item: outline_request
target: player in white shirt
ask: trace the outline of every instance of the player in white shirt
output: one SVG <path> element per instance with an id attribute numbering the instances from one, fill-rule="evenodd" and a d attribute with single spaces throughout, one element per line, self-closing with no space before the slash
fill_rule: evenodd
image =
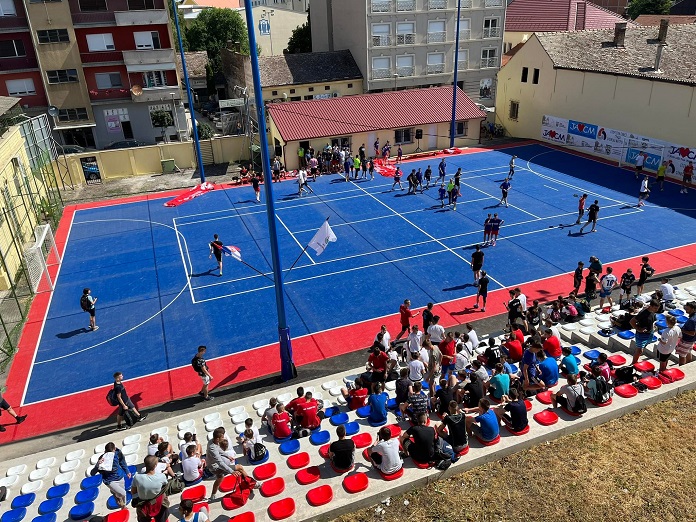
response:
<path id="1" fill-rule="evenodd" d="M 440 316 L 436 315 L 432 318 L 432 323 L 429 327 L 427 332 L 430 336 L 430 339 L 433 344 L 438 344 L 444 339 L 445 335 L 445 329 L 439 324 Z"/>
<path id="2" fill-rule="evenodd" d="M 599 304 L 600 310 L 603 306 L 605 298 L 608 300 L 609 306 L 613 306 L 613 302 L 611 298 L 611 293 L 614 288 L 618 282 L 616 277 L 613 273 L 613 267 L 607 267 L 606 272 L 600 279 L 600 300 Z"/>
<path id="3" fill-rule="evenodd" d="M 662 291 L 664 303 L 670 303 L 675 299 L 674 292 L 674 287 L 670 284 L 668 278 L 662 278 L 661 281 L 660 290 Z"/>

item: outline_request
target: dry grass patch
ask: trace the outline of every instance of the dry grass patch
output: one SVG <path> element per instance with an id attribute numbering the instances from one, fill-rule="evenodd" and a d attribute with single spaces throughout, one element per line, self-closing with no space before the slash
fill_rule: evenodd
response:
<path id="1" fill-rule="evenodd" d="M 642 521 L 685 521 L 694 519 L 693 486 L 696 482 L 696 453 L 694 449 L 695 402 L 696 392 L 686 392 L 675 398 L 638 411 L 602 425 L 546 443 L 391 499 L 390 506 L 380 505 L 385 511 L 377 515 L 375 507 L 340 517 L 337 522 L 380 520 L 387 522 L 456 521 L 556 521 L 575 520 L 611 522 Z"/>

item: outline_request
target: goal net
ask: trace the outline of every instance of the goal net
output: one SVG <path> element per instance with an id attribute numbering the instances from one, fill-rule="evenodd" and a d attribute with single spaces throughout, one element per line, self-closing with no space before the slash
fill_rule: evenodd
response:
<path id="1" fill-rule="evenodd" d="M 29 279 L 34 293 L 49 291 L 54 290 L 54 284 L 49 271 L 49 267 L 60 264 L 61 260 L 50 225 L 46 224 L 37 226 L 34 231 L 35 240 L 34 244 L 27 249 L 24 254 L 28 270 Z"/>

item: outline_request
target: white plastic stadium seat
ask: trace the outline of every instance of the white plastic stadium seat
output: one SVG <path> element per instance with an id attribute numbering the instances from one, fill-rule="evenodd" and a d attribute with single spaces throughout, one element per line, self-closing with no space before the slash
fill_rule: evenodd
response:
<path id="1" fill-rule="evenodd" d="M 265 412 L 270 406 L 268 406 L 257 409 L 256 408 L 256 412 L 259 417 L 263 417 L 263 416 Z"/>
<path id="2" fill-rule="evenodd" d="M 25 473 L 27 469 L 27 465 L 26 464 L 22 464 L 17 466 L 12 467 L 7 470 L 6 474 L 8 477 L 14 475 L 20 475 Z"/>
<path id="3" fill-rule="evenodd" d="M 150 432 L 151 435 L 156 434 L 162 437 L 166 436 L 169 432 L 169 428 L 165 426 L 163 426 L 155 429 Z"/>
<path id="4" fill-rule="evenodd" d="M 562 329 L 566 331 L 573 331 L 577 330 L 577 325 L 572 323 L 566 323 L 561 326 Z"/>
<path id="5" fill-rule="evenodd" d="M 135 464 L 139 462 L 139 460 L 137 454 L 132 454 L 125 456 L 126 463 L 130 466 Z"/>
<path id="6" fill-rule="evenodd" d="M 244 423 L 243 423 L 235 426 L 235 433 L 239 435 L 240 435 L 245 431 L 246 427 Z"/>
<path id="7" fill-rule="evenodd" d="M 387 381 L 385 384 L 385 389 L 388 391 L 395 391 L 396 387 L 396 381 Z"/>
<path id="8" fill-rule="evenodd" d="M 141 435 L 139 434 L 134 434 L 136 435 L 131 435 L 124 438 L 123 441 L 123 445 L 126 446 L 137 443 L 141 441 Z"/>
<path id="9" fill-rule="evenodd" d="M 248 418 L 249 418 L 248 414 L 245 412 L 232 416 L 231 420 L 234 425 L 242 423 Z"/>
<path id="10" fill-rule="evenodd" d="M 323 383 L 322 386 L 321 386 L 323 390 L 328 391 L 335 387 L 339 386 L 338 382 L 334 380 Z"/>
<path id="11" fill-rule="evenodd" d="M 101 456 L 101 454 L 94 454 L 90 459 L 90 463 L 92 466 L 96 465 L 98 461 Z"/>
<path id="12" fill-rule="evenodd" d="M 182 431 L 188 431 L 195 426 L 195 420 L 193 419 L 188 419 L 188 420 L 180 422 L 177 426 L 177 430 Z"/>
<path id="13" fill-rule="evenodd" d="M 313 394 L 314 397 L 314 395 L 316 390 L 314 386 L 307 386 L 309 387 L 304 387 L 304 389 L 305 393 L 309 392 Z"/>
<path id="14" fill-rule="evenodd" d="M 191 429 L 183 430 L 179 431 L 177 435 L 179 440 L 184 440 L 184 437 L 187 432 L 189 432 L 193 434 L 196 434 L 197 432 L 195 427 Z"/>
<path id="15" fill-rule="evenodd" d="M 43 481 L 39 480 L 34 482 L 29 482 L 23 485 L 21 489 L 21 494 L 26 494 L 35 493 L 39 491 L 43 488 Z"/>
<path id="16" fill-rule="evenodd" d="M 37 462 L 36 467 L 38 469 L 47 468 L 53 466 L 56 462 L 56 458 L 54 457 L 48 457 L 50 458 L 41 459 L 41 460 Z"/>
<path id="17" fill-rule="evenodd" d="M 134 443 L 135 444 L 130 444 L 122 447 L 121 452 L 126 456 L 133 454 L 137 454 L 140 448 L 140 444 Z"/>
<path id="18" fill-rule="evenodd" d="M 238 407 L 233 407 L 228 410 L 228 414 L 231 418 L 232 417 L 236 415 L 244 413 L 246 410 L 244 406 L 236 406 Z"/>
<path id="19" fill-rule="evenodd" d="M 587 335 L 590 335 L 596 333 L 597 328 L 588 326 L 580 329 L 580 333 Z"/>
<path id="20" fill-rule="evenodd" d="M 323 393 L 319 392 L 313 392 L 313 399 L 319 400 L 323 400 Z"/>
<path id="21" fill-rule="evenodd" d="M 58 485 L 71 483 L 75 477 L 75 471 L 67 471 L 69 472 L 62 473 L 58 475 L 54 478 L 54 485 Z"/>
<path id="22" fill-rule="evenodd" d="M 105 452 L 105 448 L 106 444 L 104 443 L 97 445 L 94 450 L 94 453 L 97 454 L 101 454 Z"/>
<path id="23" fill-rule="evenodd" d="M 221 419 L 220 413 L 216 412 L 204 416 L 203 420 L 205 424 L 212 422 L 216 420 Z"/>
<path id="24" fill-rule="evenodd" d="M 346 405 L 347 403 L 346 399 L 341 395 L 342 396 L 337 397 L 338 404 L 342 405 Z"/>
<path id="25" fill-rule="evenodd" d="M 355 380 L 361 375 L 357 374 L 353 374 L 355 375 L 350 375 L 343 377 L 343 382 L 346 384 L 355 382 Z"/>
<path id="26" fill-rule="evenodd" d="M 32 481 L 36 481 L 41 480 L 47 477 L 50 472 L 50 468 L 41 468 L 32 471 L 29 476 L 29 480 Z"/>
<path id="27" fill-rule="evenodd" d="M 205 428 L 206 432 L 213 432 L 216 428 L 224 426 L 223 425 L 223 423 L 222 419 L 217 419 L 210 422 L 206 423 Z"/>
<path id="28" fill-rule="evenodd" d="M 80 465 L 81 461 L 79 460 L 73 460 L 63 463 L 59 468 L 59 472 L 62 473 L 66 473 L 71 471 L 75 471 Z"/>
<path id="29" fill-rule="evenodd" d="M 10 487 L 11 486 L 15 485 L 18 481 L 19 478 L 16 474 L 12 476 L 1 479 L 0 480 L 0 486 Z"/>
<path id="30" fill-rule="evenodd" d="M 85 453 L 85 449 L 79 449 L 81 450 L 76 450 L 68 453 L 65 458 L 66 461 L 78 460 L 84 457 Z"/>
<path id="31" fill-rule="evenodd" d="M 341 396 L 341 388 L 340 386 L 336 386 L 336 387 L 330 389 L 329 391 L 330 395 L 336 397 Z"/>
<path id="32" fill-rule="evenodd" d="M 278 398 L 278 401 L 284 404 L 285 404 L 293 400 L 293 394 L 289 393 L 285 393 L 278 395 L 277 400 Z"/>
<path id="33" fill-rule="evenodd" d="M 579 324 L 584 327 L 586 327 L 593 326 L 595 323 L 596 322 L 590 319 L 583 319 L 579 321 Z"/>
<path id="34" fill-rule="evenodd" d="M 253 403 L 253 406 L 254 410 L 258 410 L 262 408 L 265 409 L 269 407 L 269 400 L 267 399 L 263 399 Z"/>

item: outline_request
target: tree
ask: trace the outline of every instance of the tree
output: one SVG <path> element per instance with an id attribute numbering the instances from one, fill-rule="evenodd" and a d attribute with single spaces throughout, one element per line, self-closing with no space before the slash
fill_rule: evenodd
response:
<path id="1" fill-rule="evenodd" d="M 635 19 L 639 16 L 645 14 L 662 14 L 666 15 L 669 14 L 672 4 L 672 0 L 631 0 L 627 8 L 627 13 L 631 19 Z"/>
<path id="2" fill-rule="evenodd" d="M 174 121 L 172 115 L 170 111 L 162 110 L 155 110 L 150 115 L 153 126 L 161 129 L 162 137 L 164 140 L 166 132 L 166 128 L 174 125 Z"/>
<path id="3" fill-rule="evenodd" d="M 230 9 L 210 8 L 202 11 L 186 30 L 186 38 L 189 51 L 207 51 L 213 72 L 221 71 L 221 59 L 220 54 L 222 49 L 226 48 L 228 41 L 240 42 L 242 53 L 249 54 L 248 38 L 246 25 L 239 12 Z"/>
<path id="4" fill-rule="evenodd" d="M 288 42 L 287 51 L 289 54 L 302 53 L 307 53 L 312 52 L 311 32 L 310 13 L 309 8 L 307 11 L 307 22 L 295 28 L 292 32 L 292 34 Z"/>
<path id="5" fill-rule="evenodd" d="M 214 138 L 215 132 L 211 126 L 206 123 L 198 123 L 197 128 L 199 139 L 209 139 Z"/>

